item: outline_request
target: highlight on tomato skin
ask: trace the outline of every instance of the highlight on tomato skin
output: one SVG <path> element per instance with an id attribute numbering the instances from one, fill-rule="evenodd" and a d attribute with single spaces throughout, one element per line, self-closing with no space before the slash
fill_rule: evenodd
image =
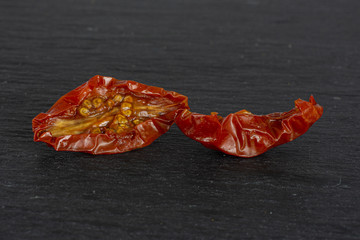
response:
<path id="1" fill-rule="evenodd" d="M 77 151 L 95 154 L 111 154 L 124 152 L 147 146 L 169 129 L 173 123 L 178 110 L 188 108 L 187 97 L 177 93 L 127 80 L 120 81 L 110 77 L 105 77 L 97 75 L 82 85 L 63 96 L 45 113 L 41 113 L 33 119 L 34 140 L 38 142 L 44 142 L 60 151 Z"/>
<path id="2" fill-rule="evenodd" d="M 195 113 L 185 110 L 177 116 L 175 121 L 180 130 L 187 136 L 194 140 L 198 141 L 206 147 L 232 155 L 242 157 L 253 157 L 259 155 L 276 146 L 289 142 L 302 135 L 323 115 L 323 107 L 317 104 L 313 96 L 311 96 L 309 102 L 299 99 L 295 101 L 295 108 L 287 112 L 281 113 L 273 113 L 266 115 L 255 115 L 246 110 L 242 110 L 223 118 L 214 113 L 207 115 Z"/>

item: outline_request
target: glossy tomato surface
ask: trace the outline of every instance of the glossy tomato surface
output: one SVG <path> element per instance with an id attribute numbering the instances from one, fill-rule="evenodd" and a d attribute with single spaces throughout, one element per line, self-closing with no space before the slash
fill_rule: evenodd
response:
<path id="1" fill-rule="evenodd" d="M 255 115 L 245 110 L 230 114 L 225 118 L 220 117 L 215 113 L 208 115 L 193 113 L 188 110 L 183 111 L 176 119 L 176 123 L 182 132 L 187 136 L 201 143 L 205 146 L 209 148 L 221 151 L 228 154 L 243 157 L 254 157 L 274 147 L 291 141 L 305 133 L 322 115 L 324 109 L 319 105 L 315 101 L 311 95 L 309 102 L 299 99 L 295 101 L 295 108 L 287 112 L 281 113 L 273 113 L 266 115 Z"/>

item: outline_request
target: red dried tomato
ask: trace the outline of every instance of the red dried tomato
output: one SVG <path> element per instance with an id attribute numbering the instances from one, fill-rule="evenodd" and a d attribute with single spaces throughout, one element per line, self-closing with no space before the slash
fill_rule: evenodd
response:
<path id="1" fill-rule="evenodd" d="M 312 95 L 309 102 L 299 99 L 295 101 L 295 108 L 288 112 L 280 113 L 274 113 L 261 116 L 252 114 L 245 109 L 236 113 L 230 114 L 224 119 L 215 113 L 208 115 L 193 113 L 187 110 L 178 115 L 175 121 L 182 132 L 187 136 L 201 143 L 206 147 L 224 152 L 225 153 L 241 157 L 253 157 L 263 153 L 271 148 L 293 140 L 306 132 L 312 124 L 320 118 L 323 112 L 323 108 L 315 102 Z"/>
<path id="2" fill-rule="evenodd" d="M 95 76 L 87 82 L 63 96 L 45 113 L 41 113 L 33 119 L 34 140 L 45 142 L 59 151 L 77 151 L 95 154 L 111 154 L 124 152 L 147 146 L 169 129 L 173 123 L 178 109 L 188 109 L 187 97 L 158 87 L 149 86 L 132 81 L 122 81 L 109 77 Z"/>

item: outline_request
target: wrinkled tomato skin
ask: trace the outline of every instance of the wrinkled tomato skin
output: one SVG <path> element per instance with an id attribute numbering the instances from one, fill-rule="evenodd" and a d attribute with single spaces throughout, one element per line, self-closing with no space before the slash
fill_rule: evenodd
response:
<path id="1" fill-rule="evenodd" d="M 173 123 L 179 109 L 188 109 L 187 97 L 172 91 L 167 91 L 158 87 L 148 86 L 134 81 L 126 80 L 119 80 L 109 77 L 105 77 L 97 75 L 92 78 L 87 82 L 63 96 L 45 113 L 41 113 L 34 118 L 32 122 L 32 126 L 34 134 L 34 141 L 39 142 L 44 142 L 58 151 L 71 151 L 84 152 L 94 154 L 114 154 L 129 151 L 147 146 L 164 133 L 167 132 Z M 119 88 L 124 89 L 132 94 L 144 96 L 149 99 L 154 98 L 164 98 L 177 104 L 176 108 L 160 116 L 156 116 L 137 125 L 129 132 L 122 134 L 118 134 L 109 132 L 97 134 L 92 133 L 88 133 L 69 135 L 54 137 L 48 129 L 57 119 L 74 119 L 77 113 L 77 109 L 83 100 L 91 96 L 102 96 Z"/>
<path id="2" fill-rule="evenodd" d="M 228 115 L 226 118 L 222 119 L 216 115 L 206 115 L 194 113 L 186 110 L 177 116 L 176 123 L 180 130 L 187 136 L 201 143 L 206 147 L 224 152 L 224 153 L 241 157 L 253 157 L 261 154 L 274 147 L 291 141 L 305 133 L 323 114 L 323 108 L 315 102 L 312 95 L 309 102 L 299 99 L 295 101 L 295 108 L 288 112 L 280 113 L 274 113 L 266 115 L 255 115 L 242 111 Z"/>

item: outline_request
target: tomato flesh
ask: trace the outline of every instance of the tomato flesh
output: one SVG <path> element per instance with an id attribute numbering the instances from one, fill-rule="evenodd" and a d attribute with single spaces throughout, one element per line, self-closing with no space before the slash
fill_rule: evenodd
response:
<path id="1" fill-rule="evenodd" d="M 122 134 L 130 131 L 137 125 L 154 117 L 157 117 L 175 109 L 177 105 L 166 99 L 158 98 L 154 98 L 138 97 L 134 96 L 130 93 L 111 93 L 106 96 L 96 96 L 85 99 L 76 110 L 77 114 L 72 118 L 63 119 L 59 118 L 47 129 L 52 135 L 54 137 L 87 133 L 99 134 L 112 133 Z"/>

